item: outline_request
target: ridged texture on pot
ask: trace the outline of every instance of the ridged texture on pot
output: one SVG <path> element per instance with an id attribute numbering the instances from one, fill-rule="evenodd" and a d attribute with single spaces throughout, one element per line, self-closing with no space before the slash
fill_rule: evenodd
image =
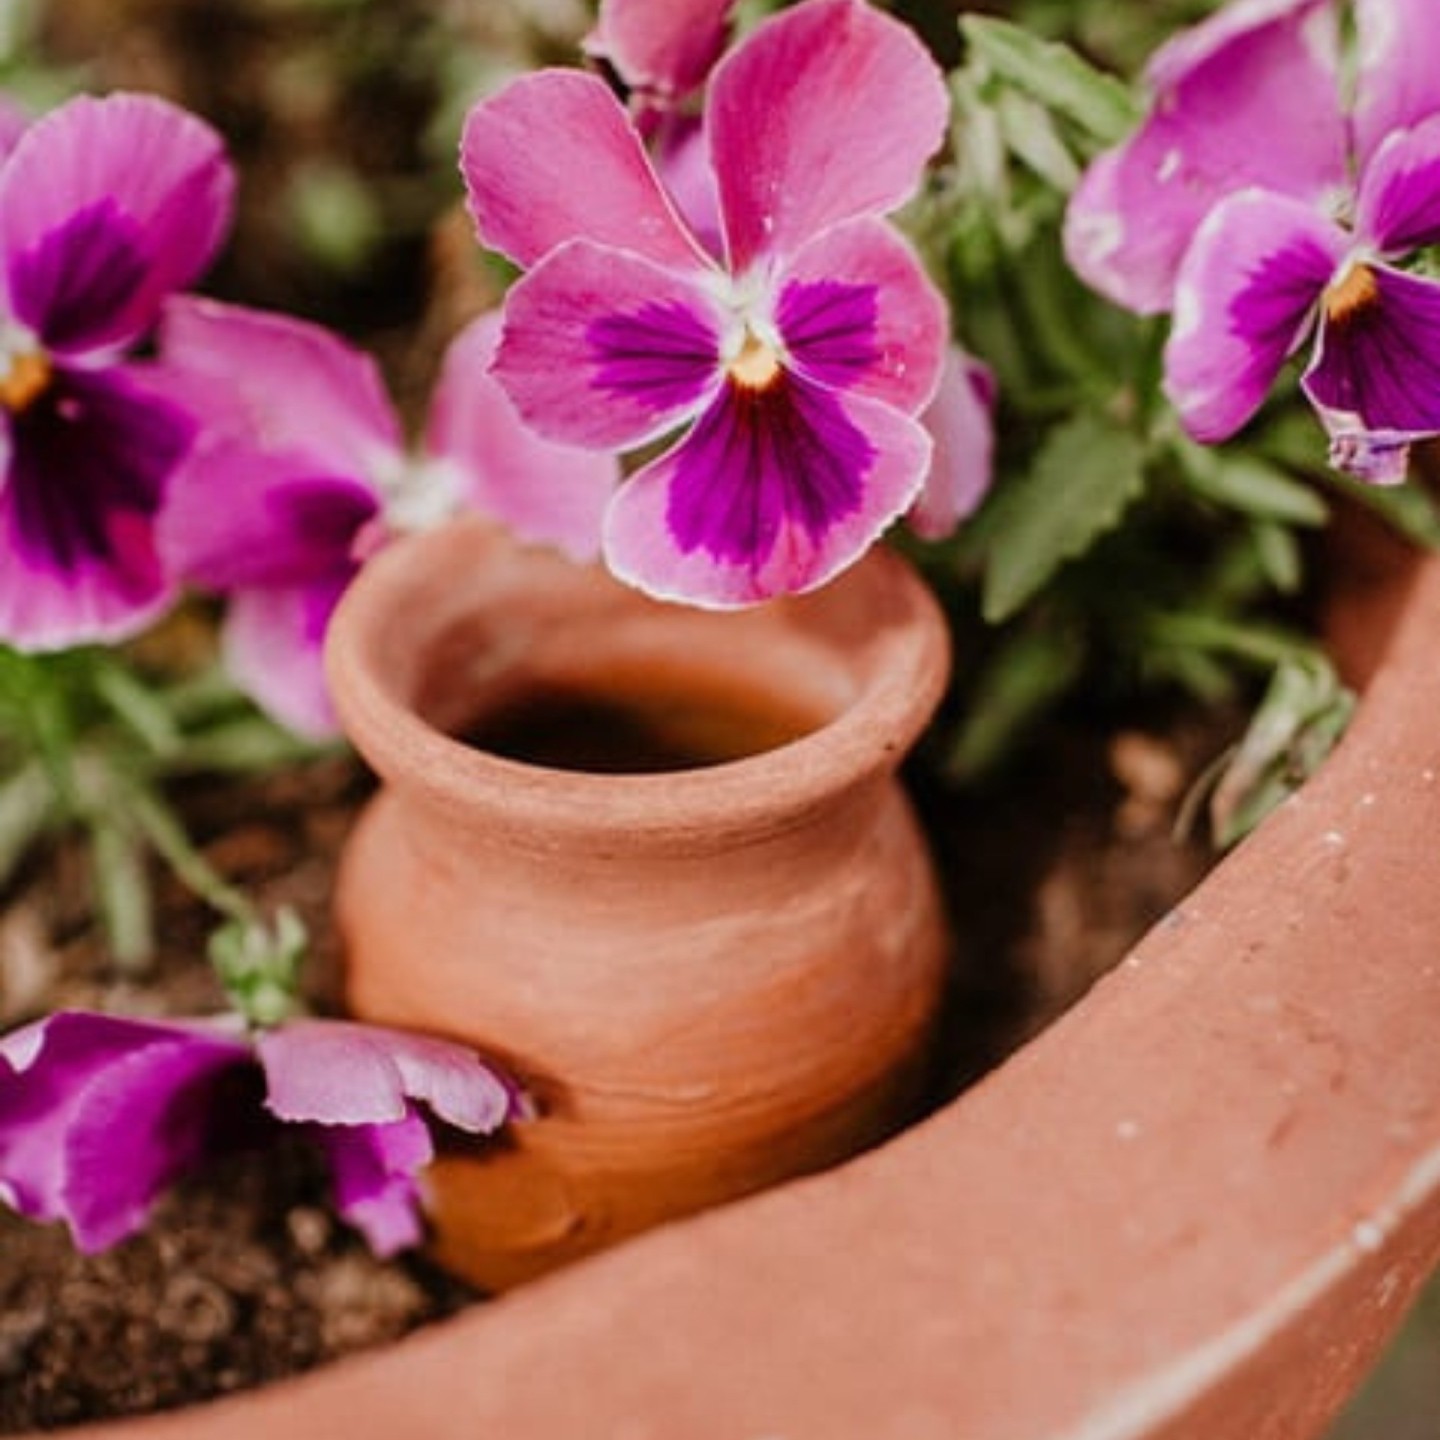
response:
<path id="1" fill-rule="evenodd" d="M 408 541 L 372 564 L 344 602 L 332 631 L 331 676 L 347 729 L 385 781 L 347 846 L 337 898 L 351 1009 L 360 1016 L 465 1039 L 512 1066 L 532 1092 L 541 1114 L 503 1142 L 450 1148 L 429 1174 L 440 1259 L 485 1288 L 503 1288 L 639 1229 L 829 1164 L 883 1137 L 913 1113 L 944 975 L 945 937 L 926 851 L 894 771 L 937 701 L 946 668 L 945 631 L 929 596 L 900 561 L 882 554 L 820 594 L 742 614 L 713 615 L 656 604 L 596 573 L 506 545 L 473 524 Z M 612 697 L 692 731 L 728 714 L 766 739 L 806 732 L 759 755 L 677 773 L 593 775 L 500 759 L 450 738 L 531 693 Z"/>

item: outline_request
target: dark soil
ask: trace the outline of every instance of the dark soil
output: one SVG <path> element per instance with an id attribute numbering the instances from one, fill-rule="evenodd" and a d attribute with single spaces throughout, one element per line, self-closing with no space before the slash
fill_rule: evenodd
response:
<path id="1" fill-rule="evenodd" d="M 64 1231 L 0 1214 L 0 1432 L 11 1433 L 184 1404 L 273 1380 L 394 1337 L 481 1299 L 414 1256 L 383 1263 L 325 1209 L 323 1176 L 311 1157 L 299 1150 L 236 1158 L 183 1184 L 163 1202 L 146 1232 L 96 1258 L 77 1255 Z M 1019 770 L 989 792 L 956 797 L 920 780 L 917 786 L 961 938 L 939 1101 L 975 1077 L 1069 1004 L 1198 880 L 1210 859 L 1201 845 L 1176 843 L 1170 830 L 1185 785 L 1225 742 L 1220 726 L 1186 721 L 1159 731 L 1067 731 L 1035 746 Z M 83 860 L 65 847 L 29 869 L 0 916 L 0 1022 L 7 1026 L 50 1009 L 75 1005 L 142 1014 L 206 1012 L 221 1002 L 202 955 L 210 917 L 174 883 L 159 877 L 161 949 L 149 974 L 117 976 L 86 908 Z M 311 996 L 323 1006 L 334 994 L 339 961 L 326 913 L 334 858 L 368 781 L 349 759 L 330 759 L 251 785 L 200 786 L 181 798 L 209 859 L 266 907 L 291 903 L 304 915 L 315 941 Z"/>

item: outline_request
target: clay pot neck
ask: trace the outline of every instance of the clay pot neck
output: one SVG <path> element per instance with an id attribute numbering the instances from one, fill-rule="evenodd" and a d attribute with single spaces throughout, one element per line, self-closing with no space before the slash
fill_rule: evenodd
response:
<path id="1" fill-rule="evenodd" d="M 744 834 L 764 836 L 827 824 L 891 774 L 933 710 L 948 667 L 946 632 L 930 594 L 897 557 L 880 552 L 819 593 L 742 612 L 712 613 L 659 603 L 619 585 L 601 571 L 513 545 L 477 522 L 464 522 L 401 542 L 374 560 L 343 602 L 331 629 L 327 662 L 347 731 L 402 801 L 468 827 L 488 819 L 505 849 L 545 850 L 557 832 L 586 836 L 596 853 L 710 854 Z"/>

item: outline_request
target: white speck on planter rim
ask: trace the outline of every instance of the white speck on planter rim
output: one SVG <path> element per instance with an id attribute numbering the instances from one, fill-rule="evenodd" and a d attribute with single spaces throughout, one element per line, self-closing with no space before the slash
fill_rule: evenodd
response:
<path id="1" fill-rule="evenodd" d="M 1116 1136 L 1123 1141 L 1132 1141 L 1138 1138 L 1141 1132 L 1141 1127 L 1136 1121 L 1129 1119 L 1119 1121 L 1116 1127 Z"/>
<path id="2" fill-rule="evenodd" d="M 1332 829 L 1324 832 L 1321 838 L 1324 844 L 1334 847 L 1342 847 L 1346 843 L 1344 834 L 1341 831 Z"/>
<path id="3" fill-rule="evenodd" d="M 1373 1221 L 1366 1220 L 1356 1223 L 1350 1235 L 1357 1248 L 1366 1253 L 1372 1253 L 1380 1249 L 1384 1242 L 1385 1235 L 1381 1226 Z"/>

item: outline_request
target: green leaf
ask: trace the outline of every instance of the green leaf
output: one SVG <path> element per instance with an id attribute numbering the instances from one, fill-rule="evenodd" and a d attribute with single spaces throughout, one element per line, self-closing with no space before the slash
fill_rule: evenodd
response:
<path id="1" fill-rule="evenodd" d="M 1021 736 L 1078 682 L 1084 667 L 1084 649 L 1070 633 L 1052 629 L 1036 629 L 1011 636 L 989 660 L 968 699 L 968 710 L 945 754 L 943 770 L 950 779 L 964 783 L 989 773 L 999 764 Z"/>
<path id="2" fill-rule="evenodd" d="M 989 558 L 983 589 L 983 614 L 993 624 L 1010 616 L 1034 596 L 1066 561 L 1076 558 L 1119 523 L 1126 509 L 1145 490 L 1144 449 L 1137 438 L 1096 416 L 1081 414 L 1050 431 L 1030 470 L 999 491 L 986 518 Z"/>
<path id="3" fill-rule="evenodd" d="M 1275 670 L 1268 690 L 1212 794 L 1209 809 L 1213 832 L 1219 845 L 1230 846 L 1239 840 L 1312 775 L 1343 733 L 1354 710 L 1355 698 L 1323 655 L 1316 653 L 1285 660 Z"/>
<path id="4" fill-rule="evenodd" d="M 91 859 L 96 901 L 117 967 L 131 975 L 145 971 L 154 951 L 154 926 L 153 905 L 143 843 L 129 827 L 103 815 L 90 817 Z"/>
<path id="5" fill-rule="evenodd" d="M 33 761 L 0 782 L 0 885 L 6 884 L 26 855 L 58 818 L 55 798 L 44 768 Z"/>
<path id="6" fill-rule="evenodd" d="M 173 754 L 180 744 L 179 729 L 162 696 L 149 688 L 130 670 L 118 661 L 107 657 L 94 666 L 94 691 L 110 710 L 153 755 L 162 756 Z"/>
<path id="7" fill-rule="evenodd" d="M 1041 40 L 1020 27 L 996 18 L 967 15 L 960 19 L 962 35 L 974 55 L 983 60 L 993 72 L 1051 110 L 1075 122 L 1102 145 L 1112 145 L 1123 139 L 1141 120 L 1140 108 L 1129 90 L 1116 79 L 1095 69 L 1068 46 Z"/>
<path id="8" fill-rule="evenodd" d="M 1253 454 L 1209 449 L 1182 439 L 1173 446 L 1182 477 L 1194 493 L 1211 502 L 1242 512 L 1259 520 L 1316 528 L 1328 520 L 1329 508 L 1322 497 L 1284 471 Z"/>
<path id="9" fill-rule="evenodd" d="M 1006 144 L 1017 157 L 1054 189 L 1068 195 L 1078 182 L 1080 173 L 1074 159 L 1057 134 L 1050 114 L 1041 105 L 1011 90 L 1001 96 L 996 107 Z"/>

